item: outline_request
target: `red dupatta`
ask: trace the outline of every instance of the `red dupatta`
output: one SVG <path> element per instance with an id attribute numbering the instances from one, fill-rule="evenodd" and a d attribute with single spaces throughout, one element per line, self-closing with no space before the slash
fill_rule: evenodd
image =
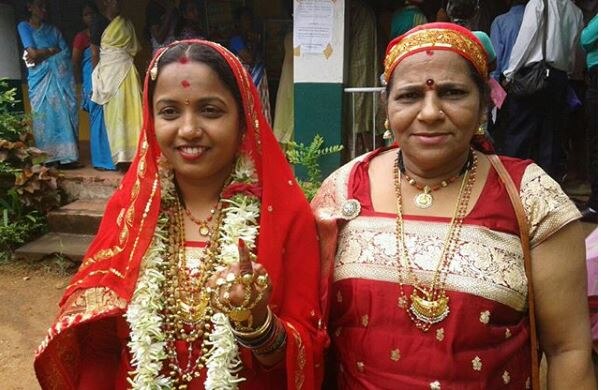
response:
<path id="1" fill-rule="evenodd" d="M 319 252 L 315 224 L 308 204 L 262 112 L 257 91 L 249 75 L 237 57 L 218 44 L 208 41 L 191 40 L 182 42 L 206 45 L 216 50 L 225 60 L 233 72 L 241 93 L 246 131 L 239 152 L 247 154 L 255 164 L 261 190 L 261 206 L 260 231 L 257 246 L 258 261 L 266 267 L 272 281 L 273 289 L 270 305 L 275 314 L 284 322 L 288 337 L 285 367 L 285 378 L 274 373 L 269 375 L 257 365 L 248 351 L 242 351 L 245 368 L 253 370 L 243 388 L 266 388 L 284 380 L 288 388 L 305 389 L 318 388 L 321 381 L 320 369 L 323 349 L 327 341 L 327 335 L 322 326 L 318 294 L 319 272 Z M 142 259 L 150 245 L 157 224 L 161 201 L 158 161 L 161 154 L 155 135 L 149 92 L 150 78 L 147 71 L 144 84 L 143 109 L 143 126 L 134 160 L 118 189 L 109 201 L 97 235 L 86 253 L 80 269 L 67 288 L 61 301 L 59 315 L 37 352 L 35 363 L 36 374 L 43 388 L 77 388 L 80 362 L 83 358 L 79 338 L 83 329 L 89 330 L 99 319 L 122 317 L 135 289 Z M 150 64 L 149 71 L 161 55 L 159 50 Z M 230 192 L 248 190 L 243 188 L 232 188 Z"/>

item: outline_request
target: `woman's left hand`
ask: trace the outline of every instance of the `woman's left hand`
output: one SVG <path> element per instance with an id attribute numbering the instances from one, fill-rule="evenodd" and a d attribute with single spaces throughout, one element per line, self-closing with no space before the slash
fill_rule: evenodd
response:
<path id="1" fill-rule="evenodd" d="M 267 305 L 270 299 L 272 288 L 266 269 L 261 264 L 251 261 L 250 251 L 240 238 L 238 247 L 240 259 L 239 263 L 232 264 L 224 270 L 213 275 L 207 283 L 212 292 L 211 303 L 214 310 L 222 312 L 227 315 L 234 328 L 255 329 L 264 323 L 268 314 Z"/>

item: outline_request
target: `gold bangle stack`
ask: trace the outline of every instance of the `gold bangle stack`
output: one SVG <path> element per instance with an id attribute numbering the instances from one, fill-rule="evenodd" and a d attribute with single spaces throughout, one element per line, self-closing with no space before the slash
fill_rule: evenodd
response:
<path id="1" fill-rule="evenodd" d="M 267 310 L 267 316 L 264 322 L 261 326 L 254 330 L 250 331 L 242 331 L 232 328 L 232 331 L 235 336 L 241 339 L 249 341 L 259 338 L 265 334 L 273 324 L 273 320 L 274 316 L 271 310 L 268 305 Z"/>

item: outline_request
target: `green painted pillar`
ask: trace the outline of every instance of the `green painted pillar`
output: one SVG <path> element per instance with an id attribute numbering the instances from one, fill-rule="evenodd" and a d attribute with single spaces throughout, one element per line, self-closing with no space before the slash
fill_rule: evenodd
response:
<path id="1" fill-rule="evenodd" d="M 309 144 L 317 133 L 324 138 L 324 146 L 343 144 L 343 87 L 345 47 L 344 42 L 345 0 L 315 0 L 306 2 L 294 1 L 294 141 Z M 325 177 L 341 165 L 341 153 L 321 158 L 320 163 Z"/>

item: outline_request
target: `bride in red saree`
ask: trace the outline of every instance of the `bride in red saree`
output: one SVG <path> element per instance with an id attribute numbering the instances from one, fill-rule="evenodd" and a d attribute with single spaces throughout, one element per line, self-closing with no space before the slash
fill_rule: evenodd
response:
<path id="1" fill-rule="evenodd" d="M 36 354 L 35 371 L 43 389 L 171 388 L 188 389 L 235 387 L 254 389 L 278 388 L 311 389 L 320 388 L 323 350 L 328 339 L 320 317 L 321 309 L 318 296 L 319 254 L 315 224 L 308 204 L 261 111 L 260 100 L 251 79 L 239 60 L 220 45 L 206 41 L 190 40 L 175 43 L 156 53 L 145 78 L 143 126 L 133 164 L 108 204 L 98 232 L 61 301 L 59 314 Z"/>

